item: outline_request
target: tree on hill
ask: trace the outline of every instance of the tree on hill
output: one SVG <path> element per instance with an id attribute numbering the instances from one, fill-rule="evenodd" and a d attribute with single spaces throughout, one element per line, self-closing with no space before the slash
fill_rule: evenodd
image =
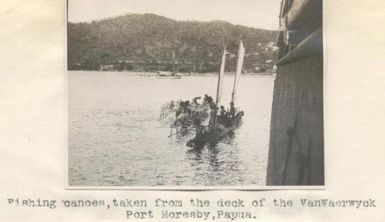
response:
<path id="1" fill-rule="evenodd" d="M 68 23 L 68 70 L 82 69 L 87 70 L 99 70 L 100 66 L 114 64 L 124 64 L 122 69 L 141 70 L 168 70 L 173 68 L 169 64 L 177 63 L 179 68 L 191 72 L 215 72 L 219 69 L 224 40 L 226 38 L 227 48 L 232 54 L 237 54 L 239 39 L 242 38 L 248 55 L 262 54 L 261 48 L 258 44 L 263 46 L 275 41 L 277 35 L 276 31 L 265 30 L 236 25 L 221 21 L 204 22 L 190 21 L 177 21 L 153 14 L 138 15 L 134 13 L 122 16 L 86 23 Z M 251 57 L 245 59 L 245 69 L 251 69 L 263 60 Z M 263 47 L 265 57 L 275 58 L 275 51 L 266 51 Z M 236 58 L 229 58 L 229 64 L 235 63 Z"/>

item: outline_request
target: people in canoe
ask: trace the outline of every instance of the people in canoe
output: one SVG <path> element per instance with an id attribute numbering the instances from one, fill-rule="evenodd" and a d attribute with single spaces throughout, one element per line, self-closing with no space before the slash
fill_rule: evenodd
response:
<path id="1" fill-rule="evenodd" d="M 195 137 L 187 142 L 186 146 L 193 147 L 202 147 L 207 141 L 208 137 L 212 132 L 215 134 L 218 132 L 224 132 L 223 129 L 232 127 L 233 123 L 233 119 L 237 116 L 235 107 L 233 102 L 230 103 L 230 107 L 227 111 L 222 104 L 218 109 L 212 98 L 209 96 L 205 95 L 204 100 L 210 107 L 210 118 L 208 126 L 204 126 L 201 121 L 197 118 L 193 120 L 193 124 L 192 127 L 195 128 Z"/>
<path id="2" fill-rule="evenodd" d="M 210 108 L 210 114 L 209 127 L 211 127 L 215 126 L 217 118 L 217 110 L 218 110 L 217 106 L 213 100 L 213 98 L 208 96 L 207 98 L 207 102 Z"/>
<path id="3" fill-rule="evenodd" d="M 223 105 L 220 106 L 219 114 L 221 117 L 225 117 L 227 114 L 227 113 Z"/>
<path id="4" fill-rule="evenodd" d="M 194 97 L 192 100 L 192 104 L 195 106 L 199 106 L 200 105 L 198 101 L 197 100 L 202 98 L 200 97 Z"/>
<path id="5" fill-rule="evenodd" d="M 217 117 L 219 123 L 224 126 L 226 127 L 230 126 L 231 122 L 230 121 L 229 112 L 225 110 L 224 106 L 221 105 L 220 107 L 219 114 Z"/>
<path id="6" fill-rule="evenodd" d="M 191 111 L 190 103 L 187 99 L 187 101 L 181 101 L 179 104 L 179 106 L 176 112 L 176 117 L 178 117 L 182 114 L 189 114 Z"/>
<path id="7" fill-rule="evenodd" d="M 208 97 L 206 93 L 203 98 L 203 104 L 207 104 L 207 99 Z"/>
<path id="8" fill-rule="evenodd" d="M 201 121 L 200 126 L 203 120 L 208 122 L 202 123 L 207 126 L 208 124 L 208 130 L 222 126 L 223 127 L 230 127 L 232 124 L 232 120 L 236 114 L 236 110 L 233 102 L 230 103 L 230 107 L 227 111 L 223 105 L 218 108 L 212 97 L 205 94 L 201 105 L 198 101 L 202 97 L 195 97 L 191 100 L 191 104 L 189 100 L 180 102 L 176 112 L 176 119 L 173 126 L 181 126 L 186 129 L 190 128 L 194 126 L 195 120 Z M 210 118 L 205 118 L 209 115 L 210 113 Z"/>
<path id="9" fill-rule="evenodd" d="M 234 105 L 234 102 L 230 102 L 230 106 L 229 117 L 232 118 L 235 116 L 235 112 L 236 112 Z"/>

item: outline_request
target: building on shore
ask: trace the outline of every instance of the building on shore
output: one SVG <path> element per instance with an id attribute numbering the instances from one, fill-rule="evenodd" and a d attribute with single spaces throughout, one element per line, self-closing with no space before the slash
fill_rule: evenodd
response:
<path id="1" fill-rule="evenodd" d="M 272 111 L 271 121 L 269 153 L 266 185 L 324 185 L 324 143 L 323 110 L 323 54 L 322 9 L 322 0 L 282 0 L 280 16 L 280 31 L 277 43 L 279 50 L 279 60 L 277 64 L 277 73 L 275 81 Z"/>

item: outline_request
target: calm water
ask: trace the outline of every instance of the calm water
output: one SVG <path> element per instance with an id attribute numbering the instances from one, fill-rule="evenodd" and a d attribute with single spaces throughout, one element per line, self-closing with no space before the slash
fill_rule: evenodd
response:
<path id="1" fill-rule="evenodd" d="M 168 137 L 170 130 L 169 126 L 158 121 L 161 105 L 172 100 L 182 99 L 190 100 L 195 96 L 202 96 L 206 94 L 215 96 L 217 79 L 213 77 L 184 77 L 180 79 L 158 79 L 154 76 L 146 77 L 120 72 L 69 72 L 69 182 L 71 186 L 216 186 L 265 185 L 270 118 L 274 79 L 270 77 L 252 77 L 242 76 L 240 82 L 236 105 L 245 112 L 243 123 L 233 136 L 221 142 L 215 148 L 204 148 L 201 153 L 192 151 L 184 145 L 191 137 L 182 137 L 178 136 Z M 232 86 L 233 77 L 226 77 L 224 83 L 223 102 L 228 105 Z"/>

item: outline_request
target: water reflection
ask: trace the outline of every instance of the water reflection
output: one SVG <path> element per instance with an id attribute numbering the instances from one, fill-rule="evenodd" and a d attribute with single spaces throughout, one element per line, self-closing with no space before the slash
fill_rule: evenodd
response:
<path id="1" fill-rule="evenodd" d="M 196 95 L 215 94 L 216 78 L 206 77 L 188 77 L 177 80 L 159 80 L 155 78 L 143 78 L 120 73 L 71 72 L 69 76 L 69 181 L 72 186 L 180 186 L 263 185 L 266 171 L 266 165 L 269 131 L 269 123 L 272 99 L 273 79 L 267 78 L 243 77 L 248 79 L 240 82 L 238 100 L 246 114 L 243 118 L 243 123 L 236 131 L 216 144 L 206 145 L 203 149 L 195 150 L 186 146 L 187 141 L 194 137 L 193 133 L 182 136 L 178 134 L 170 136 L 170 125 L 159 121 L 159 109 L 161 105 L 170 100 L 189 99 Z M 224 81 L 224 89 L 231 88 L 232 78 Z M 230 92 L 224 91 L 223 98 L 230 98 Z M 250 98 L 258 102 L 249 102 Z"/>

